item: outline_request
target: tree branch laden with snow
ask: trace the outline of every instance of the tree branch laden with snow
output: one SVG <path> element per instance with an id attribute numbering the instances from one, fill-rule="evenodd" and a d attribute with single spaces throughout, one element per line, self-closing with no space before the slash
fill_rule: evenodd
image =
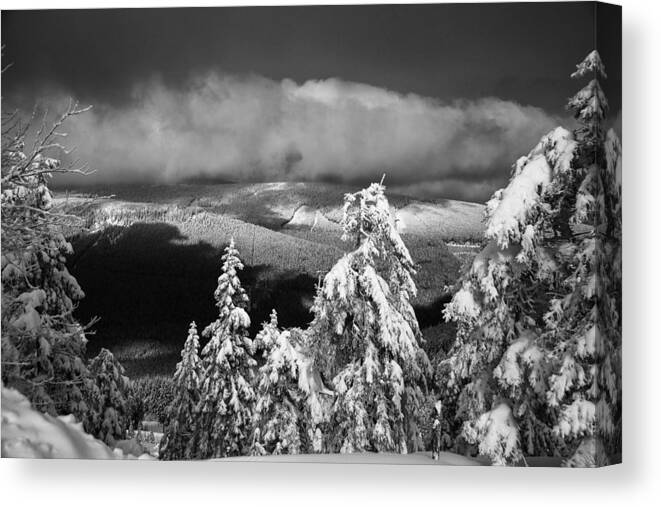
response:
<path id="1" fill-rule="evenodd" d="M 382 184 L 372 184 L 366 189 L 345 196 L 343 220 L 344 240 L 354 240 L 356 249 L 339 260 L 326 276 L 318 290 L 313 309 L 315 317 L 309 331 L 315 366 L 332 382 L 336 397 L 331 407 L 325 437 L 328 450 L 346 453 L 366 451 L 405 453 L 422 447 L 419 420 L 431 366 L 419 344 L 421 336 L 410 300 L 416 293 L 413 262 L 407 249 L 396 230 Z"/>
<path id="2" fill-rule="evenodd" d="M 574 78 L 593 76 L 593 80 L 570 100 L 568 106 L 580 125 L 572 132 L 559 127 L 545 136 L 527 156 L 517 160 L 508 186 L 496 192 L 487 205 L 485 238 L 490 242 L 474 260 L 445 311 L 445 318 L 458 324 L 457 340 L 448 358 L 439 366 L 446 406 L 454 407 L 457 418 L 463 422 L 462 436 L 498 464 L 513 464 L 526 455 L 572 452 L 571 448 L 604 450 L 605 455 L 593 458 L 592 463 L 605 464 L 618 455 L 621 414 L 621 319 L 621 193 L 618 175 L 621 171 L 619 139 L 612 131 L 604 133 L 602 125 L 609 106 L 597 78 L 607 75 L 596 50 L 577 66 Z M 578 445 L 585 438 L 596 441 L 592 446 Z M 583 459 L 568 462 L 588 463 Z"/>

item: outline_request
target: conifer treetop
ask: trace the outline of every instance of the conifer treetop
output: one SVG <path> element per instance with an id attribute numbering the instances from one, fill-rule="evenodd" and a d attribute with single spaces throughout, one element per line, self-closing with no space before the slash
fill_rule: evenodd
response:
<path id="1" fill-rule="evenodd" d="M 199 345 L 199 337 L 197 331 L 196 323 L 193 321 L 190 325 L 188 335 L 181 353 L 181 361 L 177 364 L 175 378 L 185 375 L 186 371 L 191 371 L 196 372 L 200 364 L 200 360 L 198 355 Z"/>
<path id="2" fill-rule="evenodd" d="M 385 186 L 381 183 L 372 183 L 369 187 L 352 194 L 345 194 L 344 200 L 342 224 L 344 241 L 355 238 L 357 249 L 344 261 L 350 264 L 356 259 L 363 259 L 369 264 L 374 265 L 379 275 L 388 282 L 389 289 L 395 295 L 408 299 L 418 294 L 413 277 L 415 270 L 413 261 L 408 250 L 396 229 L 394 220 L 385 193 Z"/>
<path id="3" fill-rule="evenodd" d="M 222 272 L 218 279 L 218 285 L 214 293 L 216 304 L 221 313 L 220 317 L 227 317 L 231 308 L 236 307 L 246 308 L 248 304 L 248 297 L 244 290 L 238 277 L 238 272 L 245 268 L 239 256 L 233 237 L 226 248 L 222 257 Z"/>
<path id="4" fill-rule="evenodd" d="M 343 237 L 345 241 L 352 237 L 356 237 L 358 244 L 363 244 L 368 240 L 375 248 L 369 252 L 375 255 L 383 255 L 381 251 L 394 252 L 403 264 L 408 268 L 413 269 L 413 262 L 406 247 L 395 229 L 391 212 L 385 193 L 385 186 L 381 183 L 372 183 L 369 187 L 352 194 L 345 194 L 342 223 L 343 231 Z"/>
<path id="5" fill-rule="evenodd" d="M 605 71 L 605 67 L 597 50 L 595 49 L 588 54 L 582 62 L 576 65 L 577 70 L 571 74 L 571 78 L 578 79 L 590 75 L 597 77 L 600 75 L 604 78 L 608 78 Z"/>
<path id="6" fill-rule="evenodd" d="M 185 350 L 188 346 L 192 347 L 197 348 L 199 340 L 197 332 L 197 327 L 195 321 L 192 321 L 189 326 L 188 335 L 185 344 Z"/>
<path id="7" fill-rule="evenodd" d="M 590 82 L 576 94 L 570 98 L 566 107 L 583 126 L 575 130 L 578 139 L 584 140 L 587 149 L 592 151 L 594 143 L 603 141 L 604 136 L 603 123 L 607 115 L 609 107 L 607 99 L 599 83 L 599 77 L 606 78 L 605 68 L 598 53 L 595 49 L 577 66 L 577 71 L 570 76 L 575 79 L 592 76 Z"/>
<path id="8" fill-rule="evenodd" d="M 263 355 L 266 356 L 268 352 L 274 344 L 279 333 L 278 326 L 278 318 L 276 310 L 272 309 L 270 316 L 269 322 L 264 322 L 261 330 L 257 334 L 254 341 L 255 348 L 258 349 L 263 350 Z"/>
<path id="9" fill-rule="evenodd" d="M 221 273 L 218 279 L 218 284 L 214 294 L 219 313 L 219 318 L 204 329 L 203 335 L 207 336 L 215 334 L 225 329 L 232 333 L 242 328 L 247 329 L 250 325 L 250 319 L 246 310 L 249 304 L 249 299 L 241 284 L 238 273 L 244 267 L 239 257 L 239 253 L 232 238 L 223 255 Z"/>

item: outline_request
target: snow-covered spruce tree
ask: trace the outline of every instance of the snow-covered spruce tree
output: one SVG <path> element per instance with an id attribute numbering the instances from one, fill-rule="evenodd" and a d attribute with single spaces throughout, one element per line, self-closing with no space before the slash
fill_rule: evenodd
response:
<path id="1" fill-rule="evenodd" d="M 395 229 L 382 184 L 372 184 L 366 189 L 345 196 L 343 219 L 344 239 L 355 241 L 356 249 L 342 257 L 325 277 L 316 297 L 313 308 L 314 318 L 309 331 L 315 366 L 332 382 L 336 396 L 331 408 L 325 447 L 332 452 L 354 452 L 369 451 L 405 453 L 422 447 L 418 418 L 426 391 L 426 381 L 430 367 L 427 357 L 419 345 L 420 331 L 410 300 L 416 293 L 413 262 L 407 249 Z"/>
<path id="2" fill-rule="evenodd" d="M 220 317 L 203 331 L 203 335 L 209 337 L 209 341 L 202 351 L 202 378 L 200 409 L 200 424 L 196 425 L 194 440 L 195 457 L 204 459 L 248 454 L 251 436 L 254 393 L 251 383 L 256 363 L 252 356 L 253 344 L 248 335 L 250 319 L 246 311 L 249 301 L 237 274 L 243 267 L 232 239 L 223 256 L 222 272 L 218 279 L 218 286 L 214 294 Z"/>
<path id="3" fill-rule="evenodd" d="M 268 454 L 297 454 L 302 453 L 306 427 L 304 419 L 306 394 L 299 386 L 299 354 L 291 340 L 290 332 L 286 330 L 278 330 L 277 313 L 273 309 L 269 323 L 265 323 L 255 339 L 255 347 L 261 351 L 266 362 L 259 369 L 256 386 L 256 398 L 254 420 L 254 431 L 251 450 L 251 454 L 259 455 Z"/>
<path id="4" fill-rule="evenodd" d="M 200 399 L 200 386 L 201 364 L 198 354 L 199 346 L 199 339 L 195 322 L 192 322 L 181 355 L 181 361 L 177 364 L 174 379 L 175 396 L 168 409 L 168 423 L 160 443 L 159 456 L 160 460 L 173 460 L 190 459 L 194 456 L 191 446 L 194 429 L 198 421 L 198 411 Z"/>
<path id="5" fill-rule="evenodd" d="M 566 452 L 567 438 L 589 432 L 589 415 L 581 411 L 590 406 L 583 403 L 591 386 L 585 360 L 595 364 L 596 339 L 591 338 L 588 314 L 599 319 L 597 282 L 584 276 L 600 262 L 595 246 L 594 209 L 600 209 L 601 217 L 613 213 L 619 216 L 619 195 L 614 174 L 620 146 L 609 133 L 603 151 L 612 153 L 612 161 L 594 156 L 595 146 L 604 145 L 602 126 L 587 127 L 586 121 L 604 121 L 605 99 L 596 80 L 569 102 L 582 126 L 573 133 L 559 127 L 545 136 L 529 155 L 518 160 L 508 186 L 497 192 L 487 205 L 486 246 L 461 280 L 460 287 L 445 311 L 446 319 L 458 322 L 457 341 L 449 357 L 441 365 L 446 405 L 454 406 L 456 415 L 463 423 L 462 436 L 498 464 L 514 464 L 527 455 L 557 454 Z M 598 55 L 595 51 L 579 67 L 576 77 L 602 67 Z M 615 246 L 609 247 L 619 259 L 619 225 L 609 225 L 608 229 Z M 591 189 L 607 187 L 607 197 L 594 196 Z M 557 410 L 559 403 L 571 395 L 572 402 L 562 411 Z M 609 313 L 618 303 L 606 302 Z M 609 379 L 613 380 L 614 370 L 608 365 Z M 618 267 L 609 276 L 619 277 Z M 620 286 L 617 280 L 610 287 Z"/>
<path id="6" fill-rule="evenodd" d="M 563 222 L 567 216 L 570 228 L 560 241 L 558 256 L 561 276 L 557 293 L 551 301 L 545 318 L 546 328 L 545 338 L 551 350 L 553 373 L 549 381 L 547 396 L 549 405 L 560 408 L 559 420 L 555 429 L 560 436 L 571 441 L 574 453 L 565 464 L 569 466 L 603 466 L 618 460 L 621 453 L 621 301 L 622 291 L 621 268 L 621 185 L 618 179 L 621 161 L 621 144 L 613 130 L 605 132 L 604 124 L 608 109 L 608 103 L 599 83 L 599 78 L 606 78 L 605 69 L 597 51 L 592 51 L 571 76 L 576 79 L 591 77 L 590 82 L 569 101 L 568 107 L 580 125 L 574 132 L 577 143 L 570 177 L 559 181 L 550 188 L 551 201 L 560 205 L 550 219 Z M 565 198 L 568 190 L 573 199 Z"/>
<path id="7" fill-rule="evenodd" d="M 72 315 L 75 305 L 84 295 L 76 280 L 67 270 L 65 262 L 72 249 L 62 234 L 62 226 L 71 219 L 54 209 L 48 183 L 54 173 L 86 173 L 85 168 L 62 164 L 48 154 L 68 153 L 60 142 L 64 134 L 59 131 L 67 120 L 85 111 L 70 103 L 69 107 L 49 128 L 45 118 L 39 127 L 30 122 L 23 123 L 18 112 L 8 114 L 3 111 L 2 122 L 1 225 L 2 237 L 1 277 L 2 281 L 2 382 L 26 395 L 36 409 L 53 414 L 74 414 L 78 420 L 87 421 L 89 408 L 84 395 L 91 385 L 84 358 L 86 342 L 83 328 Z M 33 140 L 25 143 L 28 136 Z"/>
<path id="8" fill-rule="evenodd" d="M 85 427 L 88 432 L 112 447 L 116 440 L 125 439 L 127 430 L 130 424 L 129 399 L 131 387 L 129 379 L 124 374 L 124 369 L 111 352 L 105 348 L 100 351 L 98 355 L 90 361 L 89 367 L 90 373 L 95 380 L 90 399 L 92 406 L 92 413 Z"/>

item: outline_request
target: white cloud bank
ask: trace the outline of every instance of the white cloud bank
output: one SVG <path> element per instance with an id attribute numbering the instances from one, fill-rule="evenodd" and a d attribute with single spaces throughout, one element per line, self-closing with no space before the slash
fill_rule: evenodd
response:
<path id="1" fill-rule="evenodd" d="M 476 183 L 509 174 L 509 166 L 560 121 L 540 109 L 494 98 L 448 103 L 412 94 L 404 95 L 373 86 L 332 79 L 297 84 L 290 80 L 277 81 L 255 76 L 243 77 L 209 74 L 190 81 L 184 89 L 168 88 L 157 80 L 136 86 L 131 101 L 123 106 L 97 105 L 69 125 L 69 141 L 77 146 L 77 156 L 97 171 L 88 182 L 173 181 L 201 175 L 232 180 L 302 180 L 333 179 L 341 181 L 359 181 L 378 178 L 385 172 L 391 185 L 410 185 L 448 180 L 456 188 L 461 181 Z"/>

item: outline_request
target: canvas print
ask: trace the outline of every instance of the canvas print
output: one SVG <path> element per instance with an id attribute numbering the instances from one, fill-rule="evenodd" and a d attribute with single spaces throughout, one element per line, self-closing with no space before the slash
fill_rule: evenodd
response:
<path id="1" fill-rule="evenodd" d="M 240 460 L 289 462 L 596 467 L 620 463 L 622 446 L 621 7 L 596 2 L 239 7 L 2 11 L 2 314 L 2 457 L 179 460 Z"/>

